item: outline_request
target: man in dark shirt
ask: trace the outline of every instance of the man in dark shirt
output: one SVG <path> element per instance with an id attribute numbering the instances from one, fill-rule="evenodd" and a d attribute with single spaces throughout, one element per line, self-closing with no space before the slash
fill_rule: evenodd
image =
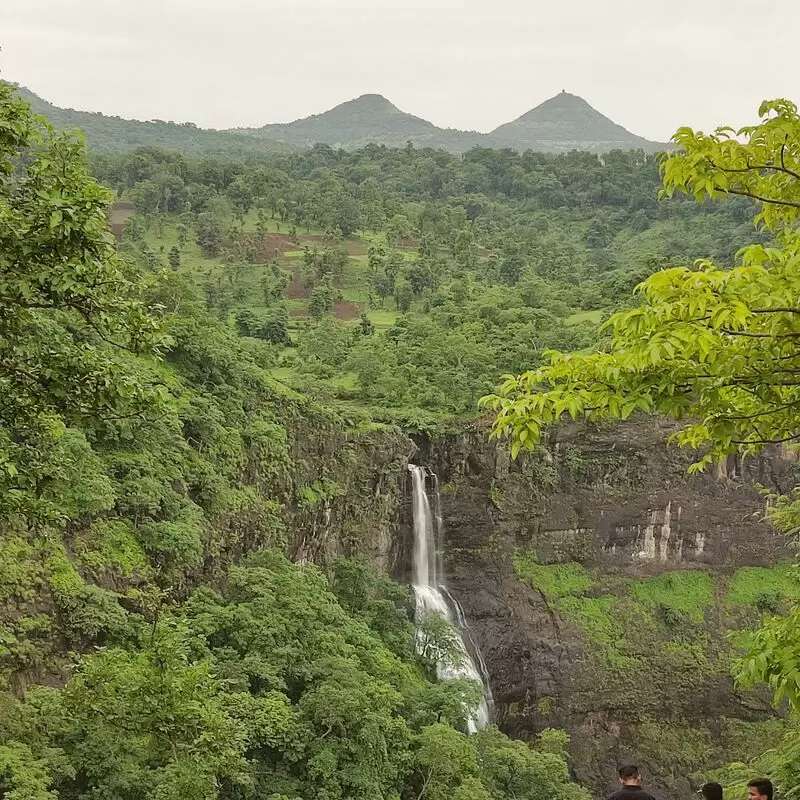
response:
<path id="1" fill-rule="evenodd" d="M 639 769 L 636 765 L 625 765 L 620 768 L 618 772 L 621 785 L 621 789 L 614 793 L 608 800 L 655 800 L 654 796 L 642 788 L 642 782 Z"/>

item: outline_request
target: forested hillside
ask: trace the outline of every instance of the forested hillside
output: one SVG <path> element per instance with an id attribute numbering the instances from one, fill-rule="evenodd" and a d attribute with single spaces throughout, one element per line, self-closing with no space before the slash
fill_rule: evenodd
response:
<path id="1" fill-rule="evenodd" d="M 8 800 L 66 798 L 402 798 L 587 797 L 569 778 L 561 732 L 544 733 L 535 747 L 508 739 L 492 727 L 471 738 L 461 732 L 479 691 L 470 682 L 435 682 L 435 662 L 455 658 L 452 629 L 443 623 L 425 632 L 425 646 L 417 647 L 408 593 L 356 559 L 338 559 L 319 566 L 285 559 L 290 544 L 307 540 L 338 497 L 347 497 L 349 515 L 341 536 L 359 542 L 374 529 L 380 504 L 358 487 L 371 480 L 369 450 L 392 447 L 400 431 L 307 399 L 269 377 L 272 350 L 260 339 L 239 339 L 216 306 L 194 290 L 192 276 L 165 270 L 140 238 L 120 256 L 107 229 L 108 193 L 88 175 L 80 146 L 41 127 L 7 84 L 0 84 L 0 512 L 0 681 L 0 790 Z M 148 152 L 119 162 L 144 213 L 152 186 L 164 212 L 185 210 L 189 195 L 136 167 L 166 157 Z M 205 162 L 206 183 L 190 184 L 199 213 L 195 226 L 207 253 L 214 250 L 215 201 L 230 202 L 212 183 L 230 166 Z M 221 243 L 244 243 L 225 232 Z"/>
<path id="2" fill-rule="evenodd" d="M 259 128 L 240 131 L 266 141 L 284 142 L 299 147 L 309 147 L 315 144 L 327 144 L 348 149 L 357 149 L 372 142 L 392 147 L 403 147 L 410 141 L 416 146 L 440 148 L 454 152 L 462 152 L 488 140 L 483 134 L 439 128 L 428 121 L 401 111 L 383 96 L 371 94 L 359 97 L 341 104 L 323 113 L 287 123 L 265 125 Z"/>
<path id="3" fill-rule="evenodd" d="M 272 151 L 285 151 L 292 148 L 275 141 L 255 141 L 249 137 L 235 133 L 204 129 L 190 122 L 177 123 L 172 121 L 157 120 L 141 121 L 106 115 L 99 112 L 90 112 L 58 107 L 23 87 L 18 87 L 19 95 L 30 103 L 34 112 L 45 116 L 52 125 L 61 130 L 80 130 L 85 136 L 90 146 L 95 150 L 116 152 L 134 149 L 141 146 L 156 146 L 188 153 L 202 154 L 214 157 L 240 158 Z"/>
<path id="4" fill-rule="evenodd" d="M 575 150 L 604 153 L 617 149 L 641 149 L 649 154 L 663 151 L 668 145 L 647 140 L 624 129 L 593 108 L 582 98 L 563 92 L 538 105 L 517 119 L 500 126 L 490 133 L 441 128 L 426 120 L 402 111 L 381 95 L 367 94 L 340 104 L 324 112 L 290 122 L 227 130 L 203 129 L 192 123 L 157 120 L 141 121 L 58 107 L 25 88 L 19 87 L 20 94 L 30 102 L 35 111 L 47 117 L 59 129 L 82 129 L 92 149 L 108 152 L 129 151 L 141 146 L 155 146 L 188 154 L 247 159 L 273 152 L 288 152 L 321 144 L 352 150 L 372 144 L 401 148 L 410 143 L 416 147 L 440 148 L 451 153 L 463 153 L 477 146 L 498 149 L 511 148 L 520 151 L 566 153 Z"/>
<path id="5" fill-rule="evenodd" d="M 351 153 L 318 146 L 306 153 L 274 156 L 255 164 L 202 160 L 151 149 L 120 156 L 96 156 L 92 162 L 97 176 L 139 211 L 125 232 L 126 250 L 155 269 L 171 267 L 196 287 L 210 312 L 241 335 L 272 342 L 262 355 L 275 376 L 295 387 L 345 399 L 384 419 L 414 418 L 419 424 L 433 415 L 474 414 L 476 400 L 491 388 L 500 374 L 532 366 L 546 348 L 578 349 L 596 341 L 596 323 L 630 295 L 633 286 L 657 268 L 709 254 L 730 264 L 737 248 L 755 234 L 745 201 L 718 206 L 681 200 L 658 202 L 659 175 L 656 160 L 640 152 L 614 152 L 603 158 L 581 152 L 560 156 L 475 149 L 460 158 L 440 151 L 370 147 Z"/>

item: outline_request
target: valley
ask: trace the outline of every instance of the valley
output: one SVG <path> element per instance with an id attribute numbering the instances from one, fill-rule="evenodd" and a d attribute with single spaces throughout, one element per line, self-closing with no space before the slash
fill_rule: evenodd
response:
<path id="1" fill-rule="evenodd" d="M 686 795 L 715 777 L 737 792 L 752 770 L 769 768 L 788 790 L 794 786 L 795 699 L 772 703 L 780 670 L 737 681 L 747 649 L 796 612 L 800 589 L 793 565 L 797 474 L 794 381 L 766 381 L 767 369 L 745 373 L 749 406 L 727 391 L 768 340 L 783 349 L 767 358 L 794 373 L 794 284 L 755 293 L 793 237 L 773 217 L 754 227 L 752 197 L 766 188 L 690 190 L 693 174 L 666 175 L 662 146 L 637 138 L 566 92 L 488 135 L 441 130 L 373 95 L 299 122 L 232 133 L 50 110 L 56 128 L 85 123 L 88 149 L 51 137 L 8 83 L 0 83 L 2 186 L 0 289 L 7 310 L 0 317 L 0 556 L 10 567 L 0 579 L 0 792 L 11 798 L 362 800 L 589 800 L 613 789 L 619 763 L 638 762 L 659 800 Z M 741 339 L 757 342 L 706 390 L 716 356 Z M 699 286 L 683 305 L 679 282 L 708 274 L 720 285 Z M 653 338 L 644 326 L 620 344 L 636 316 L 667 327 Z M 702 472 L 691 466 L 714 446 L 719 457 Z M 730 275 L 741 294 L 720 310 Z M 800 128 L 795 109 L 780 124 Z M 800 157 L 781 149 L 788 170 Z M 697 437 L 676 447 L 682 429 Z M 680 190 L 658 196 L 670 179 Z"/>

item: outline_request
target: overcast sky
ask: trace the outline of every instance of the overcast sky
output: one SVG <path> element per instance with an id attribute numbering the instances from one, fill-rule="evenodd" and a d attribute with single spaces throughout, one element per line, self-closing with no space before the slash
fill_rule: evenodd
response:
<path id="1" fill-rule="evenodd" d="M 664 141 L 682 124 L 708 129 L 720 124 L 750 123 L 761 99 L 781 96 L 800 101 L 797 33 L 800 28 L 800 0 L 417 0 L 70 0 L 0 0 L 0 75 L 20 83 L 57 105 L 135 118 L 192 121 L 207 127 L 255 126 L 307 116 L 366 92 L 382 93 L 401 108 L 442 126 L 487 131 L 516 117 L 564 88 L 587 99 L 594 107 L 637 134 Z"/>

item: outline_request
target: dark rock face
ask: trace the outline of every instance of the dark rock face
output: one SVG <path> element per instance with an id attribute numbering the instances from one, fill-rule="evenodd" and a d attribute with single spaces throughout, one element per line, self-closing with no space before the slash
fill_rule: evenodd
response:
<path id="1" fill-rule="evenodd" d="M 306 475 L 299 473 L 303 483 L 320 485 L 322 497 L 306 506 L 285 509 L 291 515 L 294 538 L 287 553 L 294 562 L 307 561 L 326 566 L 339 556 L 359 555 L 378 571 L 396 574 L 402 572 L 405 555 L 401 547 L 404 537 L 397 536 L 399 511 L 408 492 L 405 485 L 409 458 L 416 449 L 415 444 L 402 433 L 377 431 L 350 437 L 332 429 L 307 444 L 298 462 L 307 466 Z"/>
<path id="2" fill-rule="evenodd" d="M 729 649 L 725 630 L 734 626 L 721 604 L 711 609 L 694 641 L 700 640 L 713 666 L 695 667 L 690 655 L 674 665 L 658 663 L 650 675 L 598 667 L 587 638 L 544 595 L 516 576 L 512 557 L 522 549 L 535 548 L 538 562 L 576 563 L 621 583 L 680 570 L 701 570 L 715 579 L 743 566 L 770 565 L 786 555 L 783 542 L 762 519 L 765 501 L 754 484 L 782 490 L 792 485 L 792 464 L 774 457 L 732 462 L 716 475 L 687 475 L 690 456 L 666 444 L 671 428 L 649 419 L 603 429 L 565 427 L 556 431 L 543 452 L 512 463 L 504 447 L 488 443 L 483 429 L 420 443 L 414 460 L 429 465 L 440 476 L 445 534 L 445 567 L 449 588 L 460 601 L 491 676 L 497 724 L 513 737 L 529 738 L 545 727 L 564 727 L 569 733 L 576 777 L 600 794 L 612 786 L 618 761 L 633 758 L 644 766 L 657 795 L 664 798 L 689 792 L 688 775 L 711 766 L 704 759 L 727 759 L 724 741 L 729 724 L 762 720 L 773 714 L 765 697 L 737 695 L 719 653 Z M 695 755 L 655 751 L 653 726 L 668 733 L 671 728 L 682 746 L 680 730 L 697 731 L 704 744 Z M 410 511 L 407 501 L 401 514 L 396 573 L 402 579 L 410 538 Z"/>

